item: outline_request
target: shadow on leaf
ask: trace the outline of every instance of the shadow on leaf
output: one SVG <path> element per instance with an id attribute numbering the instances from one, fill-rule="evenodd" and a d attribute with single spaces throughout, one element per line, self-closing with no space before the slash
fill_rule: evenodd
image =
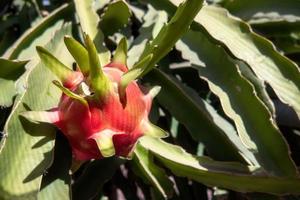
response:
<path id="1" fill-rule="evenodd" d="M 44 153 L 44 158 L 31 172 L 23 181 L 23 183 L 25 183 L 29 182 L 42 175 L 45 173 L 45 166 L 49 165 L 49 160 L 52 160 L 53 154 L 53 153 L 54 152 L 50 151 L 46 153 Z"/>
<path id="2" fill-rule="evenodd" d="M 47 173 L 44 173 L 41 186 L 41 190 L 49 185 L 58 179 L 63 180 L 64 184 L 70 185 L 71 179 L 71 177 L 69 173 L 69 170 L 71 166 L 72 160 L 72 154 L 71 149 L 66 138 L 61 134 L 58 133 L 56 139 L 55 144 L 54 157 L 53 162 L 51 166 L 47 171 Z"/>

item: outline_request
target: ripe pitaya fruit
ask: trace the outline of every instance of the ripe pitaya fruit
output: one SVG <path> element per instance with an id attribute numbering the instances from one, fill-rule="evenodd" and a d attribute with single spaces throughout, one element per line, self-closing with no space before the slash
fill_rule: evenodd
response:
<path id="1" fill-rule="evenodd" d="M 126 58 L 127 50 L 126 39 L 122 39 L 118 46 L 112 62 L 102 68 L 99 59 L 96 49 L 90 38 L 86 34 L 85 39 L 85 47 L 70 37 L 65 38 L 66 45 L 76 61 L 79 68 L 77 71 L 73 71 L 66 67 L 46 50 L 41 47 L 36 47 L 42 62 L 53 72 L 58 76 L 62 83 L 58 81 L 53 81 L 63 92 L 58 106 L 50 111 L 31 111 L 22 114 L 28 119 L 44 122 L 52 123 L 61 130 L 68 140 L 71 146 L 74 158 L 81 161 L 106 157 L 114 155 L 128 157 L 138 139 L 145 134 L 161 137 L 167 136 L 164 131 L 150 122 L 148 117 L 151 107 L 153 97 L 157 91 L 157 87 L 147 91 L 133 79 L 137 77 L 136 72 L 139 73 L 139 67 L 147 62 L 151 56 L 138 63 L 131 71 L 128 71 L 126 64 Z"/>

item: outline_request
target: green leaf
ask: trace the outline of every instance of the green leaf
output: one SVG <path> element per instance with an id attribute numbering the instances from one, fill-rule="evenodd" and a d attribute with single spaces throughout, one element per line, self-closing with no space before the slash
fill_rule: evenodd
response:
<path id="1" fill-rule="evenodd" d="M 282 21 L 291 22 L 300 21 L 300 2 L 293 0 L 287 0 L 283 1 L 279 0 L 262 0 L 264 1 L 259 0 L 247 1 L 233 0 L 225 1 L 224 6 L 226 8 L 230 11 L 230 13 L 239 17 L 251 23 L 255 23 L 276 22 Z"/>
<path id="2" fill-rule="evenodd" d="M 89 34 L 92 39 L 94 39 L 96 38 L 98 33 L 98 29 L 97 29 L 99 21 L 99 17 L 95 11 L 94 10 L 93 5 L 94 1 L 92 0 L 81 1 L 79 0 L 74 0 L 76 9 L 82 29 L 85 33 Z M 101 36 L 102 37 L 103 37 L 102 33 Z"/>
<path id="3" fill-rule="evenodd" d="M 14 44 L 4 55 L 5 58 L 14 59 L 22 57 L 22 58 L 27 59 L 32 56 L 33 53 L 35 53 L 35 45 L 45 45 L 53 35 L 54 32 L 61 29 L 62 21 L 58 21 L 63 19 L 67 20 L 72 13 L 72 4 L 64 4 L 42 20 L 36 25 L 30 29 L 27 30 Z M 53 27 L 52 31 L 50 27 Z M 36 41 L 38 37 L 38 43 Z"/>
<path id="4" fill-rule="evenodd" d="M 278 21 L 280 22 L 270 22 L 254 24 L 251 24 L 251 27 L 257 32 L 261 33 L 266 36 L 269 37 L 278 37 L 282 39 L 284 39 L 280 37 L 287 37 L 296 38 L 294 37 L 295 35 L 297 39 L 298 38 L 297 35 L 299 35 L 300 29 L 300 21 L 292 22 Z M 273 38 L 272 41 L 276 43 L 276 39 Z"/>
<path id="5" fill-rule="evenodd" d="M 109 4 L 101 17 L 99 25 L 101 29 L 104 33 L 106 35 L 110 35 L 116 32 L 127 25 L 131 16 L 131 12 L 126 2 L 122 0 L 118 0 Z"/>
<path id="6" fill-rule="evenodd" d="M 13 30 L 9 29 L 1 36 L 0 41 L 0 56 L 3 57 L 5 56 L 3 55 L 8 49 L 15 41 L 15 36 L 13 34 Z"/>
<path id="7" fill-rule="evenodd" d="M 13 26 L 14 26 L 14 24 L 18 23 L 18 18 L 19 16 L 12 15 L 6 14 L 7 16 L 5 17 L 5 21 L 4 19 L 3 21 L 4 17 L 2 17 L 3 15 L 1 16 L 0 27 L 1 27 L 0 31 L 0 35 L 4 35 L 2 34 L 4 33 Z M 3 6 L 4 8 L 4 5 Z"/>
<path id="8" fill-rule="evenodd" d="M 204 6 L 196 17 L 192 27 L 193 30 L 205 29 L 207 33 L 221 44 L 226 46 L 233 55 L 247 64 L 260 79 L 268 83 L 282 101 L 294 108 L 299 117 L 300 115 L 300 94 L 300 81 L 299 70 L 296 64 L 276 51 L 273 45 L 267 40 L 261 36 L 253 32 L 249 25 L 240 20 L 229 15 L 227 11 L 224 9 L 212 6 Z M 175 0 L 170 1 L 166 0 L 158 2 L 163 2 L 164 6 L 163 9 L 166 9 L 169 14 L 175 13 L 175 8 L 174 4 L 179 3 Z M 157 1 L 153 0 L 154 1 L 145 0 L 152 3 L 159 8 L 161 8 Z"/>
<path id="9" fill-rule="evenodd" d="M 273 103 L 267 92 L 265 83 L 255 75 L 251 69 L 243 62 L 235 60 L 232 60 L 232 62 L 236 63 L 236 64 L 242 75 L 243 76 L 249 81 L 253 84 L 254 87 L 258 97 L 263 101 L 265 105 L 271 113 L 274 118 L 275 116 L 275 108 Z"/>
<path id="10" fill-rule="evenodd" d="M 27 73 L 27 89 L 22 95 L 17 98 L 16 103 L 6 123 L 4 131 L 7 137 L 2 140 L 0 146 L 0 195 L 2 199 L 35 199 L 40 187 L 42 175 L 52 162 L 52 156 L 53 142 L 55 131 L 53 127 L 47 124 L 40 124 L 32 123 L 25 119 L 19 116 L 20 113 L 30 110 L 47 110 L 52 108 L 57 105 L 61 92 L 50 82 L 55 78 L 52 73 L 46 69 L 40 62 L 38 65 L 35 59 L 30 64 L 30 69 Z M 59 31 L 53 38 L 51 43 L 48 46 L 53 54 L 59 53 L 59 58 L 65 58 L 64 54 L 61 50 L 63 42 L 62 41 L 64 34 L 70 34 L 70 27 L 68 26 Z"/>
<path id="11" fill-rule="evenodd" d="M 151 61 L 147 67 L 146 65 L 142 74 L 143 75 L 147 73 L 154 67 L 156 63 L 166 55 L 172 49 L 176 42 L 183 34 L 187 32 L 194 18 L 202 7 L 203 0 L 190 0 L 186 1 L 179 6 L 174 15 L 168 23 L 168 24 L 163 27 L 158 34 L 146 47 L 143 53 L 139 59 L 142 60 L 149 55 L 153 54 Z"/>
<path id="12" fill-rule="evenodd" d="M 219 160 L 230 161 L 238 161 L 245 162 L 243 157 L 238 153 L 238 149 L 234 145 L 228 138 L 235 138 L 234 132 L 230 131 L 224 131 L 222 126 L 218 126 L 214 121 L 214 117 L 206 110 L 205 106 L 202 101 L 198 101 L 193 98 L 187 93 L 187 89 L 162 72 L 154 68 L 145 79 L 154 85 L 161 85 L 162 87 L 160 92 L 157 96 L 158 101 L 162 105 L 180 122 L 185 125 L 191 135 L 196 141 L 200 141 L 204 143 L 210 156 L 214 158 Z M 183 106 L 179 106 L 177 105 L 185 105 Z"/>
<path id="13" fill-rule="evenodd" d="M 257 153 L 260 164 L 273 174 L 290 176 L 294 176 L 298 174 L 294 164 L 290 157 L 288 148 L 278 129 L 271 118 L 270 114 L 266 108 L 259 99 L 253 97 L 253 86 L 238 73 L 236 67 L 230 62 L 224 50 L 209 42 L 199 32 L 194 36 L 199 38 L 190 38 L 189 48 L 194 48 L 192 54 L 187 54 L 190 50 L 185 48 L 186 58 L 191 58 L 197 52 L 201 59 L 205 59 L 210 63 L 209 67 L 197 67 L 201 74 L 210 83 L 210 89 L 219 96 L 224 110 L 235 121 L 239 134 L 244 142 Z M 204 28 L 213 37 L 218 40 L 229 49 L 231 53 L 248 64 L 258 77 L 270 84 L 275 91 L 282 100 L 290 105 L 300 114 L 299 105 L 300 92 L 298 88 L 300 81 L 299 71 L 295 64 L 275 51 L 272 45 L 262 37 L 252 32 L 247 24 L 230 16 L 224 9 L 211 6 L 204 6 L 195 19 L 197 23 L 193 24 L 192 29 L 198 30 Z M 169 1 L 163 1 L 165 9 L 172 14 L 175 10 L 174 5 Z M 210 52 L 218 53 L 220 58 L 216 60 L 216 56 L 212 56 L 206 49 L 214 49 Z M 240 88 L 246 96 L 242 97 L 239 93 Z M 201 51 L 204 45 L 200 42 L 203 42 L 209 46 Z M 223 70 L 224 63 L 226 63 L 227 69 Z M 159 7 L 156 0 L 152 3 Z M 261 120 L 257 120 L 258 112 Z M 270 143 L 271 140 L 277 143 Z M 177 3 L 173 0 L 174 4 Z"/>
<path id="14" fill-rule="evenodd" d="M 1 90 L 0 99 L 0 106 L 6 107 L 10 107 L 13 103 L 13 99 L 17 94 L 16 88 L 15 86 L 15 82 L 11 80 L 7 80 L 0 78 L 0 86 Z"/>
<path id="15" fill-rule="evenodd" d="M 135 173 L 139 170 L 141 178 L 145 179 L 146 182 L 151 184 L 161 195 L 164 199 L 166 199 L 171 196 L 171 195 L 173 191 L 173 185 L 171 181 L 168 178 L 165 172 L 155 164 L 153 160 L 153 156 L 142 146 L 138 143 L 134 151 L 133 161 L 132 159 L 131 163 L 134 167 L 133 170 Z"/>
<path id="16" fill-rule="evenodd" d="M 94 2 L 95 6 L 94 4 L 95 7 L 95 10 L 100 10 L 105 8 L 110 2 L 110 0 L 103 0 L 101 1 L 96 1 Z"/>
<path id="17" fill-rule="evenodd" d="M 225 162 L 221 162 L 212 160 L 207 157 L 196 157 L 186 152 L 178 146 L 169 144 L 161 140 L 145 136 L 139 140 L 140 145 L 154 154 L 154 156 L 162 162 L 164 166 L 170 169 L 175 175 L 185 177 L 202 183 L 209 186 L 214 186 L 242 192 L 258 192 L 275 194 L 279 195 L 288 194 L 299 194 L 300 190 L 300 179 L 294 178 L 281 178 L 254 174 L 255 172 L 248 168 L 237 163 Z"/>
<path id="18" fill-rule="evenodd" d="M 219 160 L 241 160 L 243 163 L 243 159 L 247 160 L 249 163 L 259 166 L 253 154 L 243 146 L 233 126 L 229 123 L 216 112 L 213 107 L 199 97 L 196 92 L 167 75 L 158 70 L 153 70 L 156 71 L 147 76 L 152 84 L 162 85 L 163 89 L 158 97 L 159 103 L 169 110 L 169 112 L 183 123 L 188 129 L 194 140 L 204 142 L 208 151 L 210 156 Z M 140 32 L 145 29 L 146 33 L 153 31 L 153 36 L 157 32 L 166 20 L 165 12 L 156 10 L 149 5 L 149 10 L 144 18 L 147 24 L 151 25 L 155 22 L 155 26 L 148 27 L 142 28 Z M 186 106 L 185 113 L 179 106 L 178 108 L 177 103 L 184 105 L 187 102 L 194 106 Z M 203 123 L 199 123 L 195 120 L 190 120 L 190 116 L 195 114 Z M 142 46 L 139 44 L 133 47 L 129 52 L 134 51 Z M 218 146 L 222 146 L 222 148 L 215 148 L 215 142 L 217 141 L 224 144 L 218 144 Z M 239 151 L 243 158 L 242 157 L 235 152 Z M 228 152 L 224 153 L 224 149 L 228 149 Z M 180 93 L 182 97 L 175 95 Z M 134 59 L 133 56 L 128 59 Z M 176 101 L 172 101 L 171 99 L 176 99 Z M 210 134 L 205 134 L 206 132 L 210 132 Z M 216 138 L 224 138 L 221 140 Z M 227 140 L 229 139 L 232 144 Z M 190 109 L 194 107 L 195 109 Z M 208 126 L 207 124 L 212 124 Z"/>
<path id="19" fill-rule="evenodd" d="M 86 76 L 89 74 L 89 60 L 88 53 L 84 46 L 73 38 L 69 36 L 65 36 L 64 41 L 66 46 L 73 57 L 74 58 L 82 73 Z"/>
<path id="20" fill-rule="evenodd" d="M 278 48 L 283 51 L 285 55 L 291 54 L 295 54 L 300 53 L 300 31 L 296 31 L 285 35 L 279 36 L 275 36 L 273 41 L 277 48 Z M 300 28 L 300 24 L 299 22 L 299 26 Z M 278 29 L 276 30 L 281 30 L 279 29 Z"/>
<path id="21" fill-rule="evenodd" d="M 51 166 L 43 176 L 41 185 L 41 189 L 38 194 L 38 200 L 52 200 L 56 199 L 63 200 L 71 200 L 71 176 L 69 172 L 72 160 L 72 153 L 68 143 L 67 139 L 65 138 L 59 133 L 56 137 L 54 154 L 54 158 L 53 162 Z"/>
<path id="22" fill-rule="evenodd" d="M 265 168 L 268 172 L 274 175 L 295 177 L 298 173 L 290 156 L 289 149 L 284 139 L 272 118 L 269 111 L 257 96 L 255 91 L 253 85 L 242 76 L 237 67 L 229 58 L 224 49 L 211 42 L 200 32 L 190 31 L 177 46 L 182 52 L 183 58 L 187 59 L 193 64 L 195 68 L 199 70 L 199 75 L 208 82 L 210 88 L 220 99 L 224 112 L 234 121 L 240 137 L 245 146 L 255 154 L 261 166 Z M 195 53 L 202 62 L 197 61 L 189 56 Z"/>
<path id="23" fill-rule="evenodd" d="M 108 158 L 99 160 L 95 160 L 88 164 L 83 172 L 82 176 L 79 177 L 77 181 L 73 184 L 72 189 L 72 194 L 73 200 L 76 200 L 91 199 L 97 195 L 98 194 L 102 192 L 102 188 L 105 183 L 112 178 L 119 166 L 124 163 L 124 160 L 119 159 L 115 157 L 112 157 Z"/>
<path id="24" fill-rule="evenodd" d="M 300 74 L 296 64 L 276 51 L 271 43 L 264 38 L 254 33 L 248 25 L 242 21 L 229 15 L 224 9 L 211 6 L 206 6 L 201 11 L 195 20 L 203 27 L 205 28 L 209 35 L 227 47 L 233 55 L 247 64 L 260 79 L 266 82 L 270 85 L 281 100 L 294 108 L 299 117 L 300 115 L 300 95 Z"/>
<path id="25" fill-rule="evenodd" d="M 131 68 L 137 62 L 138 62 L 139 58 L 142 54 L 147 42 L 147 39 L 156 37 L 159 32 L 163 26 L 167 23 L 168 17 L 165 11 L 157 11 L 154 9 L 149 5 L 148 6 L 148 10 L 144 17 L 143 18 L 144 23 L 143 23 L 141 28 L 139 29 L 139 33 L 138 37 L 134 40 L 132 46 L 128 52 L 128 67 Z"/>
<path id="26" fill-rule="evenodd" d="M 0 106 L 8 107 L 12 105 L 13 103 L 13 99 L 14 97 L 17 93 L 15 81 L 23 74 L 25 70 L 25 65 L 29 62 L 25 61 L 12 61 L 1 58 L 0 59 L 0 86 L 1 90 L 0 99 Z"/>
<path id="27" fill-rule="evenodd" d="M 104 36 L 102 32 L 98 29 L 99 17 L 93 7 L 94 0 L 83 0 L 85 1 L 79 0 L 74 0 L 76 9 L 78 15 L 82 30 L 91 37 L 91 38 L 97 45 L 97 49 L 99 53 L 101 65 L 102 66 L 106 65 L 110 60 L 110 53 L 106 48 L 104 45 Z"/>
<path id="28" fill-rule="evenodd" d="M 129 4 L 130 9 L 134 18 L 137 18 L 135 19 L 139 22 L 143 22 L 144 21 L 143 18 L 145 15 L 146 11 L 137 4 L 138 5 Z"/>
<path id="29" fill-rule="evenodd" d="M 245 160 L 251 165 L 259 167 L 260 166 L 255 157 L 253 153 L 246 148 L 241 141 L 236 131 L 234 126 L 228 121 L 219 114 L 218 114 L 217 110 L 208 103 L 207 102 L 201 99 L 198 100 L 200 103 L 201 101 L 202 100 L 207 111 L 210 115 L 211 116 L 213 121 L 216 125 L 217 126 L 223 130 L 223 131 L 230 140 L 236 147 Z M 200 143 L 198 146 L 199 153 L 203 152 L 202 146 Z"/>
<path id="30" fill-rule="evenodd" d="M 8 60 L 1 58 L 0 59 L 0 78 L 11 80 L 17 80 L 25 71 L 25 65 L 29 62 L 27 61 L 14 61 Z"/>

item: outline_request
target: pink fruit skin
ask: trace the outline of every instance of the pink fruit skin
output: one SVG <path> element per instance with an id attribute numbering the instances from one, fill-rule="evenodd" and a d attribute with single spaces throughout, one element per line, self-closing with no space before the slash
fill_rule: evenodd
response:
<path id="1" fill-rule="evenodd" d="M 110 91 L 105 101 L 88 99 L 88 106 L 63 94 L 59 104 L 55 110 L 59 112 L 59 119 L 54 123 L 63 133 L 68 139 L 72 149 L 75 160 L 86 160 L 103 158 L 95 140 L 105 132 L 111 134 L 115 150 L 116 155 L 126 157 L 130 153 L 138 138 L 142 136 L 147 123 L 149 123 L 148 117 L 153 98 L 149 95 L 143 93 L 136 81 L 132 81 L 126 88 L 126 104 L 124 108 L 119 97 L 118 91 L 120 79 L 123 73 L 128 70 L 126 66 L 118 63 L 111 63 L 103 68 L 104 73 L 110 79 L 113 84 L 113 91 Z M 73 85 L 68 84 L 68 87 L 75 91 L 79 84 L 75 81 L 73 81 L 77 84 Z M 68 83 L 72 83 L 71 79 Z"/>
<path id="2" fill-rule="evenodd" d="M 64 80 L 63 85 L 65 87 L 71 90 L 77 89 L 76 88 L 78 85 L 79 84 L 83 81 L 84 77 L 82 73 L 78 71 L 73 72 L 70 76 L 69 76 L 67 80 Z"/>

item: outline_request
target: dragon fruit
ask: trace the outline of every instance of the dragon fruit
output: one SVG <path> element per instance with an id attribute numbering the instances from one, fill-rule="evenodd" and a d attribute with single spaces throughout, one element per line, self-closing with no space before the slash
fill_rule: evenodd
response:
<path id="1" fill-rule="evenodd" d="M 132 76 L 134 70 L 128 70 L 126 63 L 127 46 L 126 39 L 122 39 L 117 48 L 114 57 L 110 63 L 103 67 L 101 66 L 97 51 L 91 39 L 86 34 L 85 39 L 85 47 L 71 37 L 65 37 L 65 43 L 70 52 L 73 56 L 79 68 L 74 72 L 65 66 L 46 50 L 41 47 L 37 47 L 38 53 L 44 65 L 57 75 L 61 82 L 56 80 L 52 82 L 61 89 L 63 93 L 57 107 L 47 111 L 30 111 L 23 114 L 27 119 L 54 124 L 67 138 L 72 149 L 73 155 L 76 160 L 82 161 L 112 156 L 130 157 L 136 143 L 139 138 L 144 135 L 151 135 L 157 137 L 163 137 L 167 135 L 163 130 L 151 123 L 148 118 L 153 98 L 158 91 L 156 86 L 150 90 L 140 86 L 134 78 L 138 76 Z M 148 63 L 144 60 L 137 64 L 133 69 L 139 69 L 139 66 Z"/>

